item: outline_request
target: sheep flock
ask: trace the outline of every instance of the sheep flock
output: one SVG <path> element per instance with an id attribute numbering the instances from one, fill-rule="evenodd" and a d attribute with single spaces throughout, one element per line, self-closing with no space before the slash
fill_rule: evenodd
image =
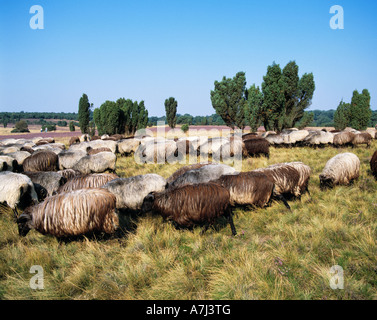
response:
<path id="1" fill-rule="evenodd" d="M 239 155 L 243 159 L 253 157 L 270 157 L 270 147 L 300 147 L 307 146 L 317 148 L 328 146 L 339 148 L 365 145 L 368 149 L 376 135 L 376 130 L 361 132 L 348 128 L 340 132 L 330 132 L 323 130 L 285 130 L 278 134 L 274 132 L 254 133 L 243 135 L 208 139 L 204 141 L 199 137 L 188 137 L 172 139 L 144 136 L 125 138 L 118 135 L 97 137 L 84 136 L 71 138 L 68 146 L 55 142 L 53 138 L 9 139 L 0 141 L 0 204 L 13 210 L 20 235 L 25 237 L 31 228 L 44 235 L 51 235 L 60 239 L 96 233 L 115 235 L 122 229 L 120 222 L 121 215 L 136 214 L 155 214 L 172 223 L 178 228 L 203 227 L 203 232 L 223 218 L 229 223 L 233 237 L 237 234 L 233 218 L 233 208 L 241 206 L 264 208 L 278 202 L 285 204 L 284 210 L 291 210 L 288 200 L 300 199 L 303 194 L 309 193 L 309 182 L 312 172 L 311 168 L 302 162 L 279 163 L 247 172 L 240 172 L 228 164 L 218 164 L 216 160 L 224 162 Z M 342 152 L 327 161 L 319 177 L 321 190 L 349 184 L 360 177 L 360 160 L 353 152 Z M 149 163 L 170 163 L 185 160 L 188 155 L 211 157 L 212 161 L 183 166 L 166 179 L 154 173 L 123 178 L 117 175 L 116 168 L 117 158 L 131 156 L 142 165 Z M 377 150 L 370 162 L 371 173 L 377 178 Z"/>

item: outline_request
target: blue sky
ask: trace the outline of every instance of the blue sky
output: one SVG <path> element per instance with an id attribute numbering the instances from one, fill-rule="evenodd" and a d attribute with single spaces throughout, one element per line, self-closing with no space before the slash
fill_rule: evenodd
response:
<path id="1" fill-rule="evenodd" d="M 313 72 L 316 84 L 316 88 L 311 109 L 335 109 L 342 99 L 350 101 L 353 90 L 369 89 L 372 97 L 372 109 L 377 109 L 377 65 L 375 56 L 377 51 L 377 0 L 346 1 L 268 0 L 263 1 L 245 0 L 163 0 L 159 1 L 83 0 L 0 0 L 0 111 L 34 111 L 77 112 L 79 99 L 84 92 L 96 108 L 107 100 L 115 100 L 121 97 L 144 101 L 150 115 L 164 115 L 164 100 L 173 95 L 178 101 L 178 113 L 189 113 L 193 115 L 208 115 L 214 113 L 210 99 L 215 80 L 221 80 L 223 76 L 232 77 L 239 71 L 245 71 L 248 88 L 254 83 L 260 86 L 268 66 L 275 62 L 283 67 L 293 59 L 300 66 L 300 73 Z M 44 10 L 44 30 L 32 30 L 28 24 L 32 16 L 29 12 L 31 5 L 41 5 Z M 330 8 L 334 5 L 341 5 L 344 9 L 344 30 L 334 30 L 330 28 Z"/>

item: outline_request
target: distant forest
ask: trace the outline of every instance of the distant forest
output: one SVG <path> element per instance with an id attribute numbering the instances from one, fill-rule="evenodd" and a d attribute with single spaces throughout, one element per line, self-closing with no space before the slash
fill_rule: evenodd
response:
<path id="1" fill-rule="evenodd" d="M 25 112 L 0 112 L 0 125 L 4 125 L 5 127 L 9 124 L 14 124 L 21 120 L 27 120 L 28 124 L 38 124 L 42 125 L 46 123 L 46 119 L 58 120 L 66 120 L 75 121 L 75 125 L 77 125 L 76 121 L 78 121 L 78 113 L 66 113 L 62 112 L 58 113 L 50 112 Z M 193 116 L 189 114 L 177 114 L 177 125 L 187 124 L 190 125 L 225 125 L 225 123 L 219 115 L 215 114 L 207 116 Z M 313 121 L 309 126 L 316 127 L 334 127 L 334 116 L 335 110 L 315 110 L 308 113 L 314 113 Z M 166 121 L 166 116 L 159 117 L 155 116 L 152 116 L 147 119 L 149 119 L 148 126 L 156 126 L 158 121 Z M 377 123 L 377 111 L 372 111 L 372 115 L 370 125 L 370 127 L 374 127 Z M 59 125 L 65 126 L 68 124 L 64 121 L 60 121 Z M 91 111 L 91 121 L 93 115 Z"/>

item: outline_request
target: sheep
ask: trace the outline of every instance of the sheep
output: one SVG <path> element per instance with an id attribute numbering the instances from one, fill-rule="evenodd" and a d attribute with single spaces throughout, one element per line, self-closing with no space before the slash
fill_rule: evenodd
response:
<path id="1" fill-rule="evenodd" d="M 33 183 L 30 178 L 25 175 L 16 173 L 6 172 L 0 172 L 0 203 L 6 203 L 10 208 L 14 210 L 18 207 L 23 210 L 28 206 L 34 203 L 38 203 L 38 197 L 34 187 Z"/>
<path id="2" fill-rule="evenodd" d="M 300 197 L 303 188 L 299 184 L 301 178 L 300 174 L 297 169 L 290 165 L 286 164 L 276 164 L 266 168 L 262 168 L 254 170 L 256 172 L 260 172 L 265 174 L 271 182 L 272 181 L 275 185 L 275 191 L 277 195 Z"/>
<path id="3" fill-rule="evenodd" d="M 365 145 L 369 148 L 371 144 L 372 138 L 372 137 L 369 133 L 365 132 L 366 133 L 361 133 L 355 134 L 353 139 L 352 141 L 352 145 L 353 147 L 361 144 L 367 144 Z"/>
<path id="4" fill-rule="evenodd" d="M 262 138 L 258 138 L 260 139 L 252 139 L 244 140 L 245 149 L 246 149 L 248 155 L 251 156 L 258 156 L 263 155 L 267 157 L 269 159 L 270 152 L 269 148 L 270 144 L 267 139 Z"/>
<path id="5" fill-rule="evenodd" d="M 117 149 L 117 143 L 116 141 L 108 140 L 95 140 L 87 143 L 87 147 L 88 146 L 94 149 L 101 148 L 108 148 L 110 149 L 112 153 L 116 153 Z M 85 148 L 84 151 L 86 150 Z"/>
<path id="6" fill-rule="evenodd" d="M 312 146 L 322 146 L 330 144 L 333 144 L 334 140 L 334 134 L 330 132 L 318 131 L 314 131 L 316 132 L 311 132 L 304 140 L 304 144 L 306 144 Z"/>
<path id="7" fill-rule="evenodd" d="M 106 190 L 102 189 L 80 189 L 68 193 L 64 193 L 49 197 L 43 202 L 35 206 L 27 208 L 17 219 L 18 228 L 20 236 L 26 236 L 32 228 L 44 235 L 51 235 L 61 239 L 77 236 L 86 235 L 99 232 L 103 232 L 107 234 L 113 234 L 119 229 L 119 219 L 115 207 L 116 201 L 115 196 Z"/>
<path id="8" fill-rule="evenodd" d="M 377 180 L 377 150 L 373 155 L 370 162 L 370 167 L 373 175 Z"/>
<path id="9" fill-rule="evenodd" d="M 80 142 L 86 142 L 91 140 L 89 134 L 84 134 L 80 136 Z"/>
<path id="10" fill-rule="evenodd" d="M 172 221 L 176 227 L 185 228 L 191 228 L 196 225 L 204 225 L 204 229 L 202 230 L 202 234 L 208 229 L 209 225 L 213 225 L 218 218 L 222 216 L 226 217 L 230 225 L 233 236 L 237 234 L 236 229 L 233 222 L 229 191 L 217 184 L 213 183 L 204 183 L 206 184 L 189 185 L 174 189 L 169 189 L 159 193 L 151 193 L 145 198 L 142 207 L 142 213 L 152 212 L 161 215 L 164 220 Z"/>
<path id="11" fill-rule="evenodd" d="M 31 153 L 24 151 L 16 151 L 18 152 L 10 153 L 9 152 L 8 156 L 13 158 L 17 160 L 18 164 L 18 165 L 22 166 L 25 159 L 31 155 Z"/>
<path id="12" fill-rule="evenodd" d="M 355 134 L 351 132 L 341 132 L 336 134 L 335 133 L 333 143 L 335 147 L 351 145 L 354 138 Z"/>
<path id="13" fill-rule="evenodd" d="M 135 153 L 135 160 L 139 163 L 163 163 L 167 160 L 170 164 L 174 162 L 174 160 L 179 160 L 183 155 L 179 155 L 178 152 L 176 142 L 172 140 L 165 140 L 158 142 L 148 142 L 144 144 L 140 144 Z"/>
<path id="14" fill-rule="evenodd" d="M 222 146 L 220 152 L 221 150 L 221 158 L 223 162 L 231 161 L 233 157 L 237 158 L 242 159 L 242 157 L 247 157 L 248 155 L 245 144 L 242 140 L 243 139 L 238 139 L 234 137 L 231 137 L 229 142 Z"/>
<path id="15" fill-rule="evenodd" d="M 282 136 L 283 135 L 277 134 L 269 134 L 265 139 L 272 145 L 276 147 L 278 146 L 282 146 L 284 144 L 284 140 Z"/>
<path id="16" fill-rule="evenodd" d="M 82 174 L 78 171 L 76 171 L 72 169 L 62 169 L 64 170 L 59 170 L 58 173 L 62 176 L 68 180 L 69 180 L 74 177 L 81 175 Z"/>
<path id="17" fill-rule="evenodd" d="M 305 138 L 309 135 L 309 131 L 305 130 L 300 130 L 296 131 L 293 131 L 288 134 L 288 136 L 289 144 L 293 145 L 298 144 L 304 141 Z"/>
<path id="18" fill-rule="evenodd" d="M 57 171 L 59 167 L 59 163 L 58 154 L 57 156 L 54 152 L 47 150 L 43 150 L 45 151 L 39 151 L 35 152 L 24 160 L 23 165 L 24 172 L 25 171 L 31 172 L 46 171 Z"/>
<path id="19" fill-rule="evenodd" d="M 89 146 L 87 148 L 87 153 L 88 155 L 92 155 L 97 154 L 101 152 L 112 152 L 111 149 L 102 147 L 102 148 L 91 149 L 93 148 Z"/>
<path id="20" fill-rule="evenodd" d="M 230 202 L 232 206 L 237 205 L 245 206 L 245 205 L 263 208 L 269 203 L 272 198 L 277 198 L 283 201 L 286 207 L 290 210 L 290 207 L 283 196 L 275 194 L 274 190 L 275 188 L 274 183 L 268 179 L 268 178 L 265 174 L 258 172 L 242 172 L 236 175 L 229 175 L 221 176 L 218 180 L 214 181 L 228 190 L 230 194 Z"/>
<path id="21" fill-rule="evenodd" d="M 74 190 L 88 188 L 97 188 L 101 187 L 110 181 L 119 178 L 116 174 L 110 173 L 101 173 L 97 174 L 92 174 L 81 176 L 83 175 L 73 177 L 63 185 L 62 185 L 58 191 L 58 193 L 74 191 Z"/>
<path id="22" fill-rule="evenodd" d="M 238 173 L 234 168 L 227 165 L 221 164 L 210 164 L 200 168 L 187 171 L 172 182 L 166 184 L 166 188 L 175 188 L 190 184 L 194 184 L 205 183 L 216 180 L 223 175 L 234 174 Z"/>
<path id="23" fill-rule="evenodd" d="M 116 205 L 117 209 L 132 211 L 140 210 L 144 199 L 149 193 L 154 192 L 159 192 L 164 190 L 166 185 L 166 180 L 162 177 L 156 174 L 148 174 L 125 178 L 119 178 L 111 181 L 105 184 L 102 188 L 106 189 L 116 196 Z"/>
<path id="24" fill-rule="evenodd" d="M 371 135 L 372 139 L 376 139 L 376 135 L 377 131 L 375 128 L 367 128 L 365 132 L 369 133 Z"/>
<path id="25" fill-rule="evenodd" d="M 72 169 L 79 161 L 81 159 L 86 156 L 88 154 L 84 151 L 79 150 L 73 151 L 68 150 L 68 151 L 63 152 L 58 155 L 59 159 L 59 169 L 61 170 L 68 169 Z"/>
<path id="26" fill-rule="evenodd" d="M 57 172 L 25 172 L 23 173 L 31 179 L 33 183 L 38 196 L 38 201 L 43 201 L 45 197 L 55 195 L 58 191 L 67 181 L 67 179 Z"/>
<path id="27" fill-rule="evenodd" d="M 180 140 L 176 141 L 178 152 L 180 152 L 185 155 L 195 155 L 197 154 L 197 150 L 194 146 L 194 145 L 190 140 L 186 139 L 184 140 Z"/>
<path id="28" fill-rule="evenodd" d="M 81 158 L 72 168 L 73 169 L 81 172 L 82 174 L 99 173 L 105 172 L 107 169 L 111 172 L 115 172 L 116 166 L 116 161 L 117 159 L 115 154 L 111 152 L 103 152 L 93 155 L 88 155 Z"/>
<path id="29" fill-rule="evenodd" d="M 182 175 L 188 171 L 198 169 L 204 166 L 208 165 L 208 163 L 202 164 L 204 163 L 199 163 L 201 164 L 194 164 L 186 166 L 183 167 L 174 172 L 166 181 L 168 183 L 170 183 L 177 179 L 178 177 Z"/>
<path id="30" fill-rule="evenodd" d="M 359 178 L 360 172 L 360 160 L 355 154 L 351 153 L 342 153 L 332 158 L 326 163 L 325 167 L 319 177 L 320 179 L 320 185 L 321 189 L 331 188 L 337 185 L 347 185 L 353 181 Z"/>
<path id="31" fill-rule="evenodd" d="M 14 158 L 10 156 L 6 155 L 7 156 L 0 156 L 0 165 L 1 163 L 0 169 L 1 169 L 0 171 L 10 171 L 15 172 L 13 171 L 18 171 L 18 161 Z"/>
<path id="32" fill-rule="evenodd" d="M 119 141 L 117 145 L 118 149 L 118 152 L 123 155 L 127 155 L 133 153 L 135 153 L 141 142 L 141 140 L 137 139 L 127 139 L 125 140 Z"/>
<path id="33" fill-rule="evenodd" d="M 55 153 L 57 155 L 65 151 L 61 148 L 57 147 L 53 147 L 52 144 L 48 144 L 46 145 L 45 145 L 34 147 L 33 148 L 34 151 L 49 151 Z"/>
<path id="34" fill-rule="evenodd" d="M 50 143 L 49 142 L 45 140 L 42 139 L 42 140 L 37 141 L 35 144 L 38 146 L 46 145 Z"/>
<path id="35" fill-rule="evenodd" d="M 28 146 L 24 146 L 22 147 L 21 147 L 20 151 L 25 151 L 31 154 L 35 153 L 34 152 L 33 148 Z"/>
<path id="36" fill-rule="evenodd" d="M 310 167 L 301 162 L 292 162 L 288 163 L 284 163 L 281 165 L 287 165 L 291 166 L 297 170 L 299 174 L 300 178 L 299 179 L 298 184 L 300 191 L 300 195 L 299 197 L 305 193 L 306 192 L 310 195 L 309 189 L 308 189 L 310 177 L 312 172 Z"/>
<path id="37" fill-rule="evenodd" d="M 79 144 L 80 142 L 80 137 L 76 136 L 72 137 L 71 137 L 69 141 L 69 146 L 73 145 L 74 144 Z"/>
<path id="38" fill-rule="evenodd" d="M 242 138 L 243 141 L 255 138 L 258 138 L 259 137 L 257 133 L 246 133 L 248 134 L 244 134 L 243 133 Z"/>
<path id="39" fill-rule="evenodd" d="M 230 142 L 230 140 L 226 138 L 220 137 L 216 137 L 218 138 L 211 138 L 206 141 L 205 142 L 200 144 L 199 149 L 200 154 L 205 156 L 208 155 L 212 155 L 213 158 L 217 157 L 218 160 L 220 160 L 220 151 L 223 146 Z"/>

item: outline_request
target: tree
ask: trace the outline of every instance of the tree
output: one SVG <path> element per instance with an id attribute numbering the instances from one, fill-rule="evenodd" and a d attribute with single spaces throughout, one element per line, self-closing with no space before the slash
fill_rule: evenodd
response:
<path id="1" fill-rule="evenodd" d="M 335 129 L 339 130 L 343 130 L 349 125 L 350 121 L 350 104 L 346 103 L 342 100 L 337 108 L 337 109 L 334 114 L 334 123 Z"/>
<path id="2" fill-rule="evenodd" d="M 339 105 L 334 115 L 334 119 L 335 129 L 342 130 L 347 127 L 351 127 L 357 130 L 365 130 L 370 124 L 372 116 L 372 112 L 370 106 L 370 94 L 368 90 L 364 89 L 360 94 L 356 89 L 353 93 L 351 103 L 346 103 L 342 100 Z"/>
<path id="3" fill-rule="evenodd" d="M 116 134 L 134 134 L 139 129 L 146 128 L 148 124 L 148 113 L 142 100 L 139 104 L 136 100 L 135 102 L 129 99 L 120 98 L 115 102 L 111 101 L 107 101 L 100 106 L 100 108 L 95 109 L 93 113 L 93 119 L 100 135 L 107 134 L 111 135 Z"/>
<path id="4" fill-rule="evenodd" d="M 371 99 L 369 91 L 365 88 L 360 94 L 356 89 L 353 93 L 351 104 L 349 109 L 350 119 L 349 126 L 357 130 L 366 130 L 370 122 L 371 117 L 372 113 L 370 106 L 370 99 Z"/>
<path id="5" fill-rule="evenodd" d="M 84 93 L 80 99 L 79 102 L 78 116 L 79 124 L 82 133 L 84 134 L 89 133 L 90 110 L 91 106 L 88 99 L 88 96 Z"/>
<path id="6" fill-rule="evenodd" d="M 28 128 L 28 125 L 26 121 L 25 120 L 21 120 L 15 123 L 15 128 L 10 132 L 13 133 L 30 132 Z"/>
<path id="7" fill-rule="evenodd" d="M 177 106 L 178 104 L 175 98 L 171 97 L 165 100 L 165 105 L 166 117 L 169 127 L 174 128 L 175 128 L 177 120 L 177 115 L 176 117 L 177 111 Z"/>
<path id="8" fill-rule="evenodd" d="M 215 87 L 213 91 L 211 91 L 211 99 L 212 105 L 218 115 L 222 118 L 226 125 L 233 129 L 237 127 L 241 129 L 245 128 L 245 118 L 246 96 L 246 78 L 244 72 L 238 72 L 234 78 L 227 78 L 224 76 L 221 82 L 215 81 L 214 85 Z"/>
<path id="9" fill-rule="evenodd" d="M 181 130 L 185 133 L 189 130 L 189 125 L 186 123 L 181 126 Z"/>
<path id="10" fill-rule="evenodd" d="M 71 132 L 74 132 L 75 130 L 75 126 L 73 121 L 72 120 L 69 124 L 69 128 Z"/>
<path id="11" fill-rule="evenodd" d="M 289 62 L 283 70 L 282 74 L 282 78 L 284 89 L 285 100 L 284 115 L 285 119 L 284 124 L 284 128 L 291 128 L 295 126 L 297 122 L 303 123 L 306 122 L 310 123 L 313 119 L 307 118 L 303 119 L 306 110 L 311 104 L 315 88 L 314 77 L 312 73 L 309 74 L 305 73 L 300 79 L 298 73 L 299 68 L 295 62 Z"/>
<path id="12" fill-rule="evenodd" d="M 263 95 L 259 87 L 256 87 L 254 83 L 248 91 L 248 97 L 245 111 L 245 115 L 246 119 L 250 126 L 252 131 L 253 132 L 257 131 L 258 128 L 261 123 L 261 120 L 259 116 L 261 112 L 263 104 Z"/>
<path id="13" fill-rule="evenodd" d="M 274 63 L 267 68 L 267 73 L 263 78 L 262 89 L 253 85 L 248 91 L 248 98 L 246 112 L 246 119 L 254 130 L 259 124 L 263 124 L 266 130 L 272 130 L 280 132 L 285 128 L 290 128 L 296 126 L 302 126 L 311 123 L 313 119 L 313 114 L 307 114 L 305 111 L 311 104 L 315 88 L 314 77 L 312 73 L 303 75 L 300 79 L 298 72 L 299 68 L 294 61 L 288 63 L 282 71 L 278 64 Z"/>

